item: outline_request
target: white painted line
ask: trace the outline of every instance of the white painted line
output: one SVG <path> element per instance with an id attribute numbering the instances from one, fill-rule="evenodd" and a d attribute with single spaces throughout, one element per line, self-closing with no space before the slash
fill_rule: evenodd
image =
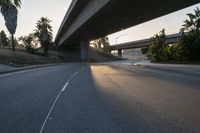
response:
<path id="1" fill-rule="evenodd" d="M 60 91 L 53 103 L 48 113 L 42 126 L 39 133 L 42 133 L 45 126 L 47 122 L 50 117 L 51 113 L 54 108 L 54 107 L 57 102 L 59 98 L 63 91 L 64 92 L 65 91 L 69 84 L 69 81 L 68 83 L 69 79 L 65 84 L 61 90 Z M 73 78 L 72 76 L 75 74 L 73 74 L 70 78 L 72 77 Z"/>
<path id="2" fill-rule="evenodd" d="M 67 82 L 62 89 L 63 93 L 65 91 L 69 83 Z"/>
<path id="3" fill-rule="evenodd" d="M 47 65 L 47 66 L 39 66 L 39 67 L 36 67 L 34 68 L 34 67 L 26 70 L 20 70 L 15 72 L 11 72 L 6 74 L 2 74 L 0 75 L 0 78 L 7 77 L 7 76 L 12 76 L 12 75 L 21 74 L 21 73 L 26 73 L 26 72 L 34 71 L 34 70 L 37 70 L 41 68 L 44 68 L 44 67 L 50 67 L 51 66 L 50 64 L 49 66 Z M 53 65 L 52 66 L 53 66 Z"/>
<path id="4" fill-rule="evenodd" d="M 127 65 L 132 65 L 132 63 L 122 63 L 120 64 Z"/>
<path id="5" fill-rule="evenodd" d="M 63 87 L 61 90 L 54 101 L 48 113 L 44 122 L 42 126 L 42 128 L 41 128 L 39 133 L 42 133 L 45 126 L 49 118 L 49 116 L 50 116 L 53 109 L 56 103 L 60 96 L 63 91 Z M 67 84 L 69 83 L 66 83 L 65 86 L 67 87 L 68 86 L 66 84 Z"/>
<path id="6" fill-rule="evenodd" d="M 79 72 L 80 71 L 86 68 L 87 67 L 84 67 L 82 68 L 78 71 L 76 72 L 71 76 L 70 77 L 67 81 L 63 87 L 60 91 L 53 103 L 48 113 L 42 126 L 39 133 L 42 133 L 46 124 L 47 123 L 49 118 L 50 118 L 51 113 L 53 110 L 55 106 L 55 105 L 63 92 L 66 90 L 69 84 L 69 83 Z"/>
<path id="7" fill-rule="evenodd" d="M 79 73 L 77 72 L 75 72 L 75 75 Z"/>
<path id="8" fill-rule="evenodd" d="M 0 75 L 0 79 L 1 78 L 14 75 L 28 72 L 36 70 L 38 68 L 32 68 L 34 69 L 26 70 L 22 70 L 17 72 L 13 72 L 6 74 L 4 74 Z"/>

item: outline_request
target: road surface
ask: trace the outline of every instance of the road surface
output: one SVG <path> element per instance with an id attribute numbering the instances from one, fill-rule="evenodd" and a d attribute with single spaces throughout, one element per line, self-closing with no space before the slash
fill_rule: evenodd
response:
<path id="1" fill-rule="evenodd" d="M 94 65 L 76 63 L 33 69 L 4 75 L 0 75 L 0 133 L 200 133 L 200 66 L 182 67 L 170 67 L 160 66 L 146 67 L 123 64 L 124 63 L 92 64 Z"/>

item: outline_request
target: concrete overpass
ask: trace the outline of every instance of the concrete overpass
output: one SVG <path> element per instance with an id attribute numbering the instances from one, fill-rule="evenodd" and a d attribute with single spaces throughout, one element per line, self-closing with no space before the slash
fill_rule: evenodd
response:
<path id="1" fill-rule="evenodd" d="M 151 38 L 146 39 L 140 40 L 124 43 L 110 46 L 111 51 L 117 50 L 118 52 L 118 56 L 120 56 L 121 58 L 122 54 L 122 50 L 130 49 L 139 48 L 145 47 L 149 45 L 151 40 Z M 181 35 L 179 34 L 173 34 L 171 35 L 167 35 L 166 38 L 166 43 L 169 44 L 175 43 L 177 40 Z"/>
<path id="2" fill-rule="evenodd" d="M 200 2 L 200 0 L 164 0 L 166 1 L 158 0 L 122 0 L 73 0 L 68 11 L 65 16 L 55 39 L 55 43 L 61 48 L 74 49 L 81 51 L 80 54 L 81 59 L 83 60 L 88 57 L 88 53 L 89 41 L 121 30 L 144 22 L 167 14 L 189 6 L 196 4 Z"/>

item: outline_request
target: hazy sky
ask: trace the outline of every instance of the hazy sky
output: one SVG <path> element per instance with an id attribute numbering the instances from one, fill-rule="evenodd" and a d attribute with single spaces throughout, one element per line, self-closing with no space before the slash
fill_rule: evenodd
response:
<path id="1" fill-rule="evenodd" d="M 64 16 L 71 2 L 71 0 L 22 0 L 22 6 L 19 10 L 18 27 L 17 26 L 16 36 L 26 35 L 34 30 L 35 26 L 35 24 L 40 17 L 47 17 L 52 20 L 53 32 L 54 36 L 55 36 Z M 120 43 L 136 40 L 147 38 L 152 36 L 157 33 L 163 28 L 165 28 L 167 34 L 177 33 L 181 27 L 183 23 L 183 21 L 187 18 L 186 14 L 190 12 L 193 12 L 193 9 L 197 7 L 197 6 L 200 7 L 200 2 L 199 4 L 192 6 L 182 10 L 176 12 L 150 21 L 125 30 L 111 35 L 109 35 L 109 37 L 111 44 L 115 43 L 116 41 L 116 37 L 117 37 L 123 34 L 127 34 L 125 35 L 120 37 L 117 42 Z M 4 20 L 2 16 L 0 14 L 0 30 L 5 30 L 8 34 L 7 30 L 4 25 Z"/>
<path id="2" fill-rule="evenodd" d="M 37 20 L 42 17 L 48 17 L 48 18 L 53 21 L 51 23 L 53 27 L 54 35 L 55 36 L 65 14 L 71 2 L 71 0 L 21 0 L 22 2 L 21 8 L 19 9 L 18 24 L 16 35 L 17 36 L 25 35 L 32 32 L 35 28 Z M 0 30 L 2 29 L 6 31 L 8 31 L 7 30 L 4 24 L 5 23 L 2 15 L 0 15 Z"/>

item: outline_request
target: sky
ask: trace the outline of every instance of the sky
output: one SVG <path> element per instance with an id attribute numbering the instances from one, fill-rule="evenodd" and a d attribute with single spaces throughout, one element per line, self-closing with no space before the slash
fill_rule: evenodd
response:
<path id="1" fill-rule="evenodd" d="M 51 24 L 53 28 L 53 34 L 55 38 L 55 36 L 62 21 L 72 0 L 22 0 L 22 5 L 20 9 L 19 10 L 18 21 L 18 25 L 16 33 L 16 37 L 17 37 L 31 33 L 35 28 L 36 23 L 39 18 L 43 17 L 47 17 L 51 20 L 52 20 Z M 195 5 L 181 10 L 164 16 L 144 23 L 127 29 L 110 35 L 108 36 L 111 44 L 128 42 L 131 41 L 143 39 L 151 37 L 160 31 L 164 28 L 166 29 L 166 34 L 169 34 L 178 33 L 184 20 L 188 18 L 187 17 L 186 14 L 192 12 L 197 6 L 200 7 L 200 3 Z M 8 35 L 8 32 L 4 24 L 5 23 L 2 15 L 0 15 L 0 30 L 4 30 Z"/>

